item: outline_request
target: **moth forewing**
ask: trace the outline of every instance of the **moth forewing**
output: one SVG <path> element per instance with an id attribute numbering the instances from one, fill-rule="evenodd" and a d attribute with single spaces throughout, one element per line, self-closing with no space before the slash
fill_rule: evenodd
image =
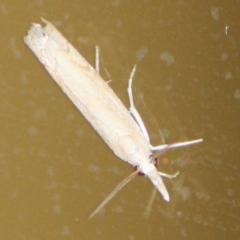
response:
<path id="1" fill-rule="evenodd" d="M 127 161 L 131 164 L 136 165 L 138 161 L 133 157 L 139 149 L 146 152 L 148 157 L 150 152 L 148 145 L 138 126 L 131 116 L 129 112 L 109 86 L 100 76 L 95 70 L 72 46 L 57 30 L 50 22 L 43 20 L 46 25 L 43 27 L 38 24 L 33 24 L 30 29 L 26 38 L 25 36 L 25 42 L 34 53 L 56 82 L 67 95 L 74 104 L 85 117 L 113 151 L 119 157 L 123 160 Z M 128 146 L 124 143 L 128 141 Z M 146 161 L 150 160 L 147 157 Z"/>

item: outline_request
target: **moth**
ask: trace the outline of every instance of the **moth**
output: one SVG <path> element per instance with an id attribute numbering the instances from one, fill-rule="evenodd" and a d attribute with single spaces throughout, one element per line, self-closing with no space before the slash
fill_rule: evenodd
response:
<path id="1" fill-rule="evenodd" d="M 49 21 L 42 19 L 44 26 L 33 23 L 24 40 L 27 45 L 32 51 L 43 65 L 54 80 L 77 108 L 89 122 L 95 130 L 118 157 L 132 165 L 137 167 L 137 170 L 116 187 L 110 194 L 89 217 L 93 217 L 117 192 L 139 172 L 144 173 L 161 194 L 166 201 L 169 201 L 169 195 L 161 176 L 173 177 L 166 174 L 159 172 L 154 165 L 154 159 L 168 149 L 181 147 L 199 143 L 203 139 L 170 144 L 164 144 L 157 146 L 152 146 L 145 126 L 140 115 L 134 105 L 132 90 L 132 84 L 135 67 L 132 72 L 129 80 L 128 93 L 130 105 L 129 111 L 123 104 L 110 87 L 108 83 L 102 79 L 99 74 Z"/>

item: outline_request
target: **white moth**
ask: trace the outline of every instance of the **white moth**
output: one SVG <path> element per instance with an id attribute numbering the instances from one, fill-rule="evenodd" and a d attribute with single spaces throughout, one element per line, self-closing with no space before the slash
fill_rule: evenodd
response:
<path id="1" fill-rule="evenodd" d="M 122 188 L 136 173 L 140 171 L 146 175 L 162 195 L 165 200 L 169 202 L 169 195 L 160 175 L 167 176 L 167 174 L 159 173 L 152 161 L 161 153 L 171 148 L 181 147 L 197 143 L 202 141 L 202 139 L 172 144 L 165 144 L 155 147 L 151 146 L 148 134 L 141 118 L 134 106 L 132 94 L 132 80 L 135 68 L 130 76 L 128 91 L 130 102 L 130 111 L 128 111 L 107 83 L 101 77 L 98 73 L 62 35 L 50 22 L 42 19 L 45 25 L 43 28 L 40 24 L 32 24 L 27 36 L 23 39 L 56 82 L 98 133 L 106 143 L 119 158 L 131 164 L 138 167 L 137 171 L 118 185 L 110 195 L 94 212 L 91 217 L 112 198 L 114 194 Z"/>

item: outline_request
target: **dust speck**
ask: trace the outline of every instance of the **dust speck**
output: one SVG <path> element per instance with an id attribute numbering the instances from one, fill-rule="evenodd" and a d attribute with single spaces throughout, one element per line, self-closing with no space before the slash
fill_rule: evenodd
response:
<path id="1" fill-rule="evenodd" d="M 225 78 L 228 80 L 232 79 L 233 77 L 232 73 L 230 72 L 226 72 L 225 74 Z"/>
<path id="2" fill-rule="evenodd" d="M 234 94 L 234 96 L 236 99 L 240 99 L 240 89 L 237 89 Z"/>
<path id="3" fill-rule="evenodd" d="M 98 173 L 101 171 L 99 167 L 93 163 L 90 163 L 88 166 L 88 170 L 89 172 Z"/>
<path id="4" fill-rule="evenodd" d="M 29 127 L 27 131 L 30 137 L 31 136 L 33 137 L 37 135 L 37 129 L 34 127 Z"/>
<path id="5" fill-rule="evenodd" d="M 228 58 L 229 54 L 225 52 L 223 54 L 222 52 L 221 59 L 222 61 L 226 61 Z"/>
<path id="6" fill-rule="evenodd" d="M 171 53 L 167 51 L 163 51 L 160 56 L 161 60 L 162 60 L 167 63 L 168 66 L 172 65 L 175 61 L 174 57 Z"/>
<path id="7" fill-rule="evenodd" d="M 148 53 L 148 48 L 147 47 L 143 47 L 139 49 L 136 54 L 136 61 L 138 62 L 142 60 Z"/>
<path id="8" fill-rule="evenodd" d="M 57 205 L 54 205 L 52 209 L 55 214 L 61 214 L 62 210 L 62 208 L 59 204 L 55 204 Z"/>
<path id="9" fill-rule="evenodd" d="M 219 14 L 220 16 L 219 11 L 219 7 L 212 7 L 211 10 L 211 14 L 214 20 L 217 21 L 218 21 L 220 17 Z"/>
<path id="10" fill-rule="evenodd" d="M 71 235 L 71 231 L 69 227 L 67 226 L 63 226 L 63 228 L 61 234 L 64 236 L 70 236 Z"/>

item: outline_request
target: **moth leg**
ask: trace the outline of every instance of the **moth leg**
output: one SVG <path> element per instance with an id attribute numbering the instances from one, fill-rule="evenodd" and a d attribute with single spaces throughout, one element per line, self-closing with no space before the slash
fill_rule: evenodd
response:
<path id="1" fill-rule="evenodd" d="M 178 176 L 179 175 L 179 171 L 178 171 L 174 174 L 168 174 L 158 171 L 159 174 L 164 177 L 169 178 L 174 178 Z"/>
<path id="2" fill-rule="evenodd" d="M 99 46 L 95 46 L 95 69 L 99 75 L 99 70 L 100 68 L 99 69 L 100 64 L 100 60 L 98 59 L 100 59 L 99 54 Z"/>
<path id="3" fill-rule="evenodd" d="M 130 103 L 130 107 L 129 109 L 131 114 L 137 123 L 140 128 L 141 131 L 144 136 L 148 142 L 150 142 L 148 133 L 141 117 L 134 105 L 132 89 L 132 83 L 133 79 L 136 69 L 136 65 L 135 65 L 132 70 L 131 74 L 130 75 L 128 87 L 127 91 L 128 93 Z"/>
<path id="4" fill-rule="evenodd" d="M 96 215 L 117 193 L 130 181 L 140 172 L 140 169 L 139 169 L 135 171 L 126 178 L 115 187 L 102 202 L 89 216 L 88 219 L 89 219 Z"/>
<path id="5" fill-rule="evenodd" d="M 176 143 L 171 144 L 167 144 L 156 146 L 154 146 L 150 145 L 150 149 L 153 151 L 164 151 L 165 149 L 178 148 L 187 146 L 199 143 L 203 141 L 203 139 L 197 139 L 195 140 L 187 141 Z"/>
<path id="6" fill-rule="evenodd" d="M 149 216 L 151 211 L 152 211 L 152 207 L 157 191 L 158 190 L 154 187 L 150 196 L 148 200 L 148 202 L 145 208 L 143 215 L 146 220 Z"/>
<path id="7" fill-rule="evenodd" d="M 133 68 L 129 80 L 128 90 L 127 88 L 130 104 L 130 112 L 133 117 L 137 123 L 141 130 L 144 136 L 149 143 L 150 150 L 153 151 L 164 151 L 172 148 L 176 148 L 181 147 L 188 146 L 190 145 L 199 143 L 203 141 L 203 139 L 199 139 L 195 140 L 182 142 L 178 143 L 169 144 L 164 144 L 157 146 L 152 146 L 150 143 L 150 141 L 148 133 L 143 121 L 139 113 L 135 107 L 133 99 L 132 86 L 133 79 L 136 69 L 136 64 Z"/>

